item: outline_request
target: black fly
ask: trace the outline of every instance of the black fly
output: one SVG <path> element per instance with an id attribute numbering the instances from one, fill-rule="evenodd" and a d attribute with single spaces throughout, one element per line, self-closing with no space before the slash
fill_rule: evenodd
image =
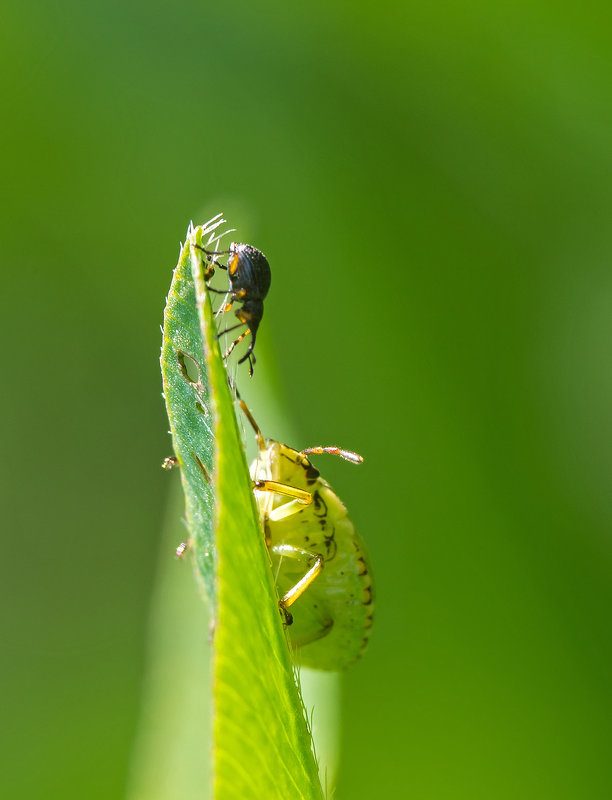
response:
<path id="1" fill-rule="evenodd" d="M 251 339 L 248 349 L 238 363 L 249 360 L 249 374 L 253 376 L 253 366 L 256 360 L 253 352 L 258 328 L 263 316 L 264 306 L 263 302 L 269 290 L 271 282 L 271 273 L 269 263 L 262 252 L 249 244 L 232 243 L 227 251 L 210 251 L 198 245 L 195 246 L 204 252 L 211 262 L 204 275 L 208 281 L 214 273 L 214 266 L 228 271 L 230 300 L 221 310 L 229 312 L 234 302 L 240 302 L 242 307 L 235 309 L 235 316 L 240 320 L 238 324 L 230 327 L 218 334 L 218 338 L 245 325 L 247 329 L 231 343 L 223 358 L 228 357 L 236 346 L 250 333 Z M 228 255 L 227 265 L 221 264 L 211 257 L 218 255 Z M 209 290 L 219 294 L 226 294 L 226 291 L 209 288 Z"/>

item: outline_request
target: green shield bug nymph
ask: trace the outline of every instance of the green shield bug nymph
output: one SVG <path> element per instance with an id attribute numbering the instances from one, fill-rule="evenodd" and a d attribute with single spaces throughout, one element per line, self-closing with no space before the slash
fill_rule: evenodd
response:
<path id="1" fill-rule="evenodd" d="M 244 402 L 239 403 L 255 432 L 258 454 L 251 467 L 255 496 L 272 562 L 280 598 L 279 602 L 299 664 L 317 669 L 342 670 L 360 657 L 367 644 L 373 620 L 374 590 L 368 556 L 343 503 L 311 463 L 307 455 L 326 453 L 337 455 L 353 463 L 364 461 L 358 454 L 335 447 L 314 447 L 299 451 L 271 439 L 265 439 Z"/>
<path id="2" fill-rule="evenodd" d="M 253 376 L 253 366 L 256 360 L 253 352 L 258 328 L 264 313 L 264 301 L 271 284 L 271 271 L 268 261 L 262 252 L 249 244 L 232 243 L 227 251 L 210 251 L 199 245 L 194 246 L 205 253 L 210 262 L 205 274 L 207 280 L 211 279 L 216 265 L 228 272 L 230 301 L 223 306 L 222 311 L 229 311 L 234 302 L 240 302 L 242 306 L 234 311 L 239 323 L 219 333 L 218 338 L 245 325 L 247 329 L 232 342 L 224 356 L 226 360 L 234 349 L 247 335 L 251 334 L 251 341 L 245 354 L 240 358 L 238 364 L 248 359 L 250 376 Z M 227 265 L 219 264 L 213 256 L 229 255 Z M 209 291 L 219 294 L 228 294 L 223 290 L 214 289 L 209 286 Z"/>

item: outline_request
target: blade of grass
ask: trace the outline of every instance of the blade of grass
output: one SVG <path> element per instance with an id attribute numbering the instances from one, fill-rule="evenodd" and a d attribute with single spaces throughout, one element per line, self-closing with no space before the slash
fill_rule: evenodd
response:
<path id="1" fill-rule="evenodd" d="M 174 276 L 166 310 L 162 354 L 164 389 L 175 451 L 180 464 L 186 500 L 186 513 L 197 570 L 216 610 L 213 692 L 214 698 L 214 795 L 216 799 L 251 798 L 322 800 L 322 794 L 309 731 L 278 608 L 278 600 L 256 508 L 225 369 L 216 339 L 216 329 L 202 271 L 201 253 L 192 244 L 209 244 L 212 228 L 220 223 L 217 217 L 205 226 L 190 230 Z"/>
<path id="2" fill-rule="evenodd" d="M 165 309 L 161 358 L 161 365 L 164 393 L 175 454 L 178 458 L 185 497 L 186 520 L 193 543 L 191 550 L 194 556 L 198 575 L 209 599 L 214 603 L 213 491 L 212 481 L 214 440 L 212 417 L 209 406 L 207 369 L 205 364 L 202 331 L 196 311 L 195 289 L 192 274 L 189 247 L 187 243 L 181 249 L 177 266 L 174 271 Z M 222 220 L 214 217 L 200 232 L 208 240 Z"/>
<path id="3" fill-rule="evenodd" d="M 210 300 L 204 282 L 200 252 L 192 247 L 191 256 L 198 311 L 204 335 L 206 359 L 210 383 L 216 436 L 214 482 L 216 505 L 215 539 L 217 556 L 216 575 L 218 616 L 214 654 L 214 795 L 217 800 L 266 798 L 284 800 L 288 798 L 321 799 L 322 793 L 310 735 L 278 608 L 278 599 L 255 503 L 243 446 L 238 428 L 224 364 L 221 358 Z M 193 240 L 200 245 L 199 233 L 197 229 Z"/>

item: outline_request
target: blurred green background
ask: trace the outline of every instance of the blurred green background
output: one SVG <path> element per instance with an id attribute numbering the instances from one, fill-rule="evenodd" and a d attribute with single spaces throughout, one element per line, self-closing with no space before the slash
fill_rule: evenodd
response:
<path id="1" fill-rule="evenodd" d="M 3 796 L 20 798 L 123 797 L 138 720 L 149 610 L 170 483 L 158 464 L 170 450 L 158 366 L 162 307 L 185 228 L 222 210 L 240 235 L 266 252 L 274 273 L 258 342 L 258 380 L 269 380 L 283 411 L 268 434 L 280 439 L 295 430 L 295 447 L 337 443 L 365 454 L 363 469 L 326 460 L 324 472 L 346 503 L 370 550 L 378 586 L 377 618 L 369 652 L 343 681 L 343 758 L 337 800 L 383 796 L 435 800 L 466 798 L 611 798 L 611 746 L 612 456 L 610 341 L 612 334 L 612 56 L 608 3 L 397 3 L 160 2 L 46 3 L 24 0 L 3 5 L 0 32 L 2 194 L 0 250 L 3 273 L 3 565 L 2 570 Z"/>

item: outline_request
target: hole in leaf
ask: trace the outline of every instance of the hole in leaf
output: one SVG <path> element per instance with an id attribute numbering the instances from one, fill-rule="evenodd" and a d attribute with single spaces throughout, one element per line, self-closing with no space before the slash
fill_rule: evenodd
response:
<path id="1" fill-rule="evenodd" d="M 182 351 L 177 351 L 177 356 L 180 369 L 186 380 L 192 384 L 200 384 L 201 382 L 200 366 L 192 357 Z"/>

